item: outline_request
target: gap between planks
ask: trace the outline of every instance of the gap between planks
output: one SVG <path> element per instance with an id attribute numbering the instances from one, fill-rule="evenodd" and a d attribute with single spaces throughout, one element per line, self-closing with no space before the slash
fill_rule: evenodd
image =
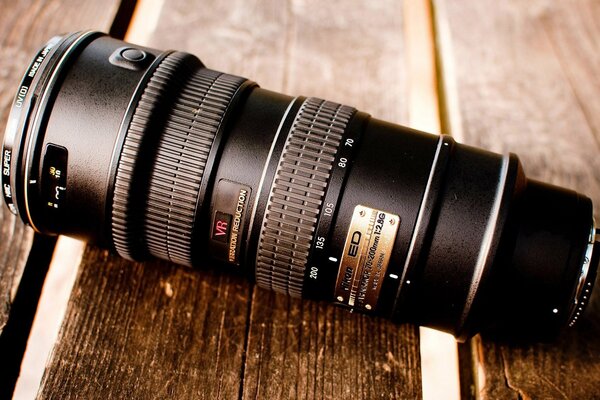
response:
<path id="1" fill-rule="evenodd" d="M 408 69 L 409 117 L 409 127 L 437 134 L 441 134 L 441 119 L 438 94 L 437 66 L 433 27 L 433 15 L 429 0 L 404 0 L 405 20 L 405 43 L 407 51 Z M 420 332 L 420 344 L 423 396 L 424 400 L 437 399 L 456 400 L 460 399 L 458 352 L 456 340 L 452 335 L 431 329 L 421 327 Z"/>
<path id="2" fill-rule="evenodd" d="M 45 366 L 57 338 L 64 317 L 71 292 L 86 244 L 78 240 L 61 236 L 57 242 L 44 284 L 28 341 L 27 346 L 21 367 L 21 373 L 17 382 L 13 396 L 13 400 L 25 400 L 35 398 L 44 372 Z"/>

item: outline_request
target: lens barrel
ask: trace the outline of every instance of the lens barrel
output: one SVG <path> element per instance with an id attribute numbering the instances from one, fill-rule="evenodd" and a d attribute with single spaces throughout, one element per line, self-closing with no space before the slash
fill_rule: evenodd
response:
<path id="1" fill-rule="evenodd" d="M 352 310 L 437 328 L 464 339 L 479 331 L 511 336 L 550 337 L 579 318 L 589 298 L 597 271 L 599 252 L 590 199 L 575 192 L 527 179 L 516 155 L 500 155 L 457 143 L 450 137 L 432 135 L 376 119 L 349 106 L 314 98 L 292 97 L 262 89 L 252 81 L 206 68 L 195 56 L 181 52 L 156 50 L 126 43 L 97 32 L 80 32 L 54 38 L 40 50 L 27 70 L 14 101 L 4 141 L 3 158 L 3 193 L 8 207 L 39 233 L 68 235 L 113 247 L 121 256 L 136 260 L 155 257 L 190 266 L 203 266 L 210 260 L 254 279 L 259 286 L 294 296 L 330 301 Z"/>

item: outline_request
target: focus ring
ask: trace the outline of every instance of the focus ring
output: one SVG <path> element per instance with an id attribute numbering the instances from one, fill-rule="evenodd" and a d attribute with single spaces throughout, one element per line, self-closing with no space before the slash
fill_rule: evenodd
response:
<path id="1" fill-rule="evenodd" d="M 229 105 L 234 95 L 245 79 L 206 69 L 202 69 L 193 75 L 179 93 L 170 111 L 162 137 L 159 141 L 155 163 L 150 181 L 145 220 L 145 237 L 149 252 L 154 256 L 191 266 L 191 243 L 201 182 L 215 137 L 220 128 Z"/>
<path id="2" fill-rule="evenodd" d="M 143 241 L 142 223 L 144 218 L 143 205 L 146 198 L 140 193 L 143 189 L 139 172 L 148 169 L 140 164 L 146 157 L 144 151 L 148 138 L 147 132 L 155 125 L 158 112 L 164 105 L 165 100 L 176 83 L 177 72 L 184 66 L 186 60 L 184 54 L 175 52 L 167 55 L 154 70 L 139 99 L 125 135 L 119 156 L 115 178 L 112 206 L 112 220 L 111 229 L 113 245 L 121 256 L 130 259 L 134 259 L 147 253 Z"/>
<path id="3" fill-rule="evenodd" d="M 201 184 L 215 138 L 220 131 L 228 106 L 245 79 L 206 69 L 196 58 L 186 54 L 176 52 L 166 56 L 152 73 L 136 105 L 125 135 L 117 166 L 112 207 L 112 237 L 114 246 L 121 256 L 131 259 L 142 257 L 148 254 L 183 264 L 191 265 L 191 244 Z"/>
<path id="4" fill-rule="evenodd" d="M 310 97 L 304 102 L 296 116 L 287 138 L 277 168 L 268 201 L 260 235 L 256 264 L 256 280 L 260 286 L 301 298 L 303 288 L 304 274 L 319 217 L 337 152 L 345 130 L 355 110 L 350 107 Z"/>

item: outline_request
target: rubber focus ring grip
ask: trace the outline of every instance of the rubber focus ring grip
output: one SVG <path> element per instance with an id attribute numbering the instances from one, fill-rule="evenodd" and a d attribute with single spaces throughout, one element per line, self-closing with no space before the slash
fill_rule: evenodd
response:
<path id="1" fill-rule="evenodd" d="M 112 235 L 114 245 L 120 255 L 132 259 L 148 254 L 178 263 L 191 265 L 192 239 L 197 213 L 198 197 L 208 158 L 216 136 L 220 130 L 230 103 L 239 88 L 247 79 L 206 69 L 200 65 L 188 66 L 189 57 L 183 53 L 171 53 L 159 64 L 148 82 L 138 103 L 126 134 L 117 169 L 113 202 Z M 162 110 L 166 110 L 160 125 L 160 132 L 152 131 L 155 125 L 151 119 Z M 153 162 L 149 165 L 142 164 L 149 159 Z M 142 195 L 135 189 L 142 189 Z"/>

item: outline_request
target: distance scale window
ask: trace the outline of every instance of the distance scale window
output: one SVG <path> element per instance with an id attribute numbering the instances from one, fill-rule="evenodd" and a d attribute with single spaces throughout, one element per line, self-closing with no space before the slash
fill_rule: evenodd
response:
<path id="1" fill-rule="evenodd" d="M 59 210 L 64 203 L 66 198 L 67 168 L 68 152 L 66 148 L 52 144 L 47 144 L 43 164 L 42 177 L 41 175 L 42 192 L 45 208 Z"/>

